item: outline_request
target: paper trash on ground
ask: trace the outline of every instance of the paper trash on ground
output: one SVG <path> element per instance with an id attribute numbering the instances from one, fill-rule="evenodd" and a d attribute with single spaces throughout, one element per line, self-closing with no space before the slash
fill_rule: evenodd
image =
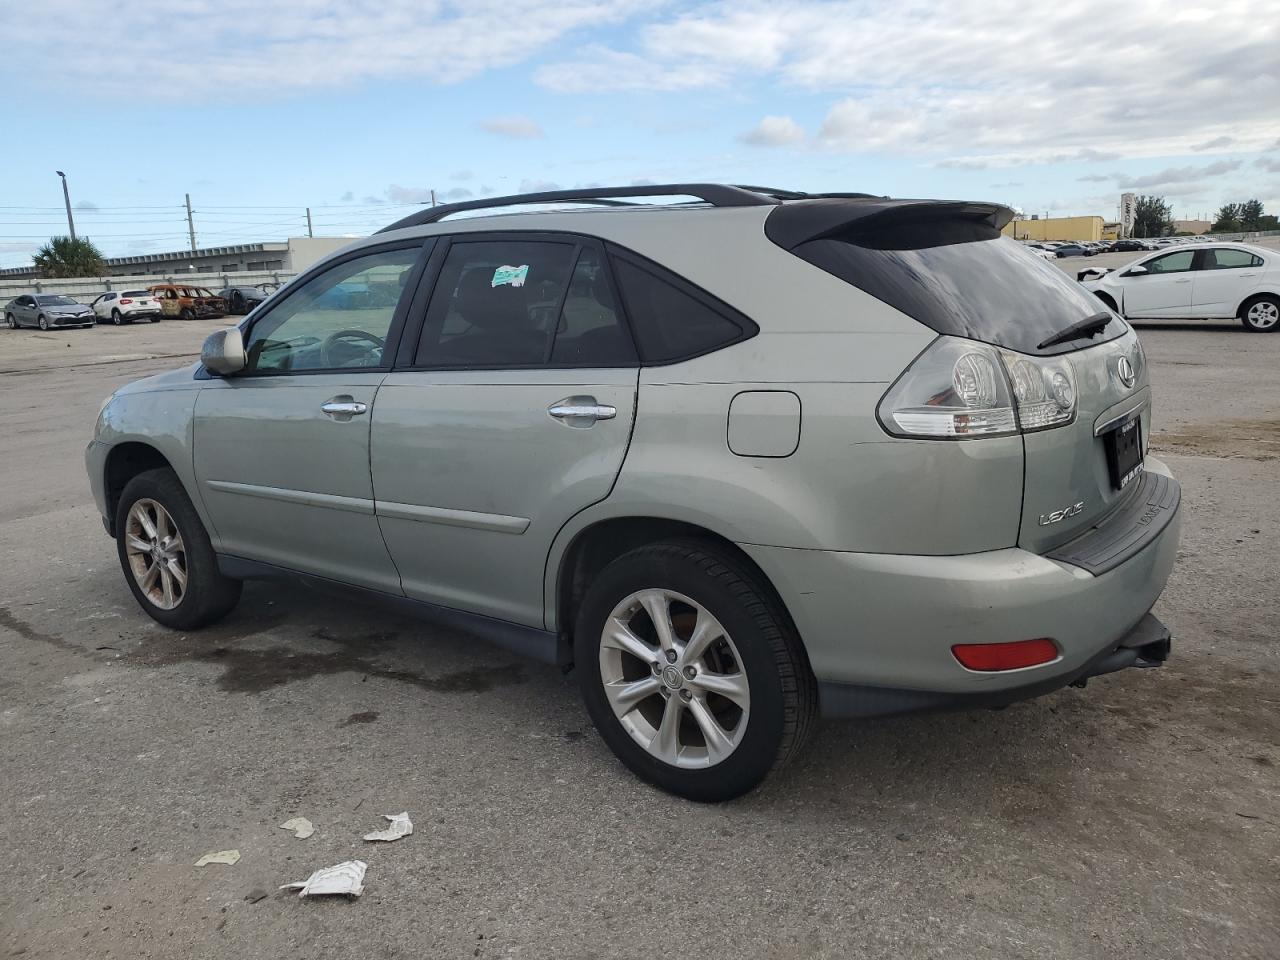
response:
<path id="1" fill-rule="evenodd" d="M 208 853 L 204 855 L 194 864 L 199 867 L 214 863 L 218 864 L 235 865 L 239 860 L 241 855 L 238 850 L 233 849 Z"/>
<path id="2" fill-rule="evenodd" d="M 364 892 L 363 880 L 368 864 L 358 860 L 353 860 L 317 870 L 305 881 L 281 885 L 279 889 L 299 890 L 299 897 L 330 895 L 344 895 L 357 898 Z"/>
<path id="3" fill-rule="evenodd" d="M 295 817 L 279 825 L 283 829 L 293 830 L 295 838 L 300 839 L 305 839 L 311 836 L 315 830 L 314 825 L 306 817 Z"/>
<path id="4" fill-rule="evenodd" d="M 362 838 L 366 841 L 394 841 L 413 833 L 413 825 L 406 811 L 396 815 L 383 815 L 386 820 L 391 821 L 386 829 L 369 833 Z"/>

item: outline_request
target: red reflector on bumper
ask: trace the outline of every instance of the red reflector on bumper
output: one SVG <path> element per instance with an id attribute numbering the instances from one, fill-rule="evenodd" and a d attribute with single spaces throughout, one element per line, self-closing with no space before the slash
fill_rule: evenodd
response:
<path id="1" fill-rule="evenodd" d="M 951 649 L 954 656 L 966 669 L 988 672 L 1019 669 L 1049 662 L 1057 658 L 1058 652 L 1053 640 L 1041 638 L 1021 641 L 1000 643 L 952 645 Z"/>

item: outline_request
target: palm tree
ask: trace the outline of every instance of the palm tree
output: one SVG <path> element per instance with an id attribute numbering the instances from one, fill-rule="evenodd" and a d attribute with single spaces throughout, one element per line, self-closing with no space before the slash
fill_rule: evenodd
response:
<path id="1" fill-rule="evenodd" d="M 33 263 L 44 278 L 72 278 L 101 276 L 104 269 L 104 259 L 100 250 L 87 238 L 74 238 L 63 236 L 53 238 L 34 255 Z"/>

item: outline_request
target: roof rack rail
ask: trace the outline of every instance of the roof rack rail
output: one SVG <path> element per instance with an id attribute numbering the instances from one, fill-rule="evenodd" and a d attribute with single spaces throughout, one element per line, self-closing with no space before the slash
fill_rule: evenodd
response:
<path id="1" fill-rule="evenodd" d="M 812 193 L 760 186 L 744 185 L 736 185 L 741 189 L 782 200 L 827 199 L 885 199 L 885 197 L 873 194 L 857 192 L 832 192 Z"/>
<path id="2" fill-rule="evenodd" d="M 613 198 L 655 196 L 693 196 L 716 207 L 775 206 L 782 198 L 730 185 L 702 183 L 664 184 L 548 191 L 466 201 L 426 208 L 382 228 L 379 233 L 432 223 L 458 212 L 509 206 L 572 201 L 604 205 L 629 205 Z"/>

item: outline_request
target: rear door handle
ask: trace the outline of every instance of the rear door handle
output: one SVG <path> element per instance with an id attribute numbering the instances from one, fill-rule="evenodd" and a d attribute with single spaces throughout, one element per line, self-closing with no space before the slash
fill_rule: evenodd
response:
<path id="1" fill-rule="evenodd" d="M 356 401 L 349 395 L 340 395 L 332 398 L 321 405 L 321 411 L 326 415 L 339 422 L 346 422 L 351 420 L 353 416 L 366 414 L 368 408 L 366 403 Z"/>
<path id="2" fill-rule="evenodd" d="M 1183 283 L 1188 283 L 1192 282 L 1191 278 L 1178 278 L 1175 282 L 1180 284 Z"/>
<path id="3" fill-rule="evenodd" d="M 551 405 L 548 409 L 549 415 L 572 427 L 589 427 L 599 420 L 607 420 L 616 418 L 617 412 L 615 406 L 598 403 L 593 396 L 573 396 L 562 399 Z"/>

